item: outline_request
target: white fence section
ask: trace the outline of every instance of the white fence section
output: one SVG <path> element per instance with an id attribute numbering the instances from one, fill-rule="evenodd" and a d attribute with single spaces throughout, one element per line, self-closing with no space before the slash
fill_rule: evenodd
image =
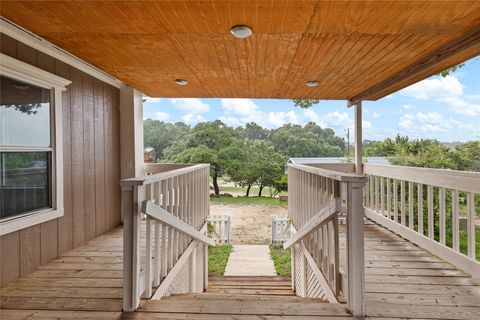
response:
<path id="1" fill-rule="evenodd" d="M 297 295 L 304 297 L 319 297 L 331 302 L 340 302 L 346 299 L 350 310 L 354 316 L 361 316 L 365 315 L 364 304 L 364 241 L 362 196 L 366 178 L 360 175 L 318 168 L 306 165 L 288 164 L 288 196 L 289 200 L 288 213 L 292 221 L 292 229 L 296 230 L 288 241 L 284 242 L 284 249 L 292 249 L 292 283 Z M 346 254 L 347 270 L 341 272 L 340 267 L 339 214 L 342 210 L 342 198 L 346 202 Z"/>
<path id="2" fill-rule="evenodd" d="M 480 194 L 480 173 L 449 170 L 420 168 L 373 164 L 364 163 L 364 171 L 368 178 L 368 183 L 364 191 L 364 197 L 365 215 L 374 221 L 476 277 L 480 277 L 480 263 L 476 256 L 476 238 L 479 232 L 475 225 L 475 220 L 480 215 L 478 201 Z M 466 238 L 465 242 L 461 244 L 460 238 Z M 477 209 L 475 200 L 477 198 Z"/>
<path id="3" fill-rule="evenodd" d="M 206 236 L 206 222 L 209 209 L 209 164 L 203 164 L 186 166 L 182 168 L 168 167 L 156 164 L 148 167 L 148 176 L 122 180 L 122 213 L 124 226 L 123 279 L 124 294 L 123 299 L 124 311 L 135 311 L 139 306 L 141 297 L 149 299 L 159 299 L 164 296 L 176 293 L 189 293 L 202 292 L 208 285 L 208 245 L 215 245 L 214 241 Z"/>
<path id="4" fill-rule="evenodd" d="M 286 241 L 290 238 L 291 234 L 290 229 L 290 221 L 288 217 L 289 216 L 272 216 L 271 219 L 271 243 L 282 243 Z"/>
<path id="5" fill-rule="evenodd" d="M 213 233 L 209 236 L 213 237 L 216 243 L 230 243 L 230 234 L 231 220 L 229 215 L 209 215 L 208 220 L 213 226 Z"/>

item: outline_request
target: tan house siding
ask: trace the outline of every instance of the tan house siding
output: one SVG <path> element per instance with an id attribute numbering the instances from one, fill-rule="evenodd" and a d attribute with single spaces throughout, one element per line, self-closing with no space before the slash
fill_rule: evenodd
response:
<path id="1" fill-rule="evenodd" d="M 64 216 L 60 218 L 11 233 L 0 237 L 0 285 L 2 286 L 20 277 L 25 275 L 69 250 L 120 224 L 120 194 L 119 181 L 120 177 L 119 156 L 120 152 L 119 133 L 119 93 L 118 89 L 28 46 L 2 34 L 1 37 L 0 52 L 33 65 L 72 81 L 63 94 L 63 141 L 64 181 Z"/>

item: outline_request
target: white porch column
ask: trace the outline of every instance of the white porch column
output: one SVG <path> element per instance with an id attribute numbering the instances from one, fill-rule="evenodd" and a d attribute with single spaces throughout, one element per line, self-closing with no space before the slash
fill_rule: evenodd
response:
<path id="1" fill-rule="evenodd" d="M 120 150 L 121 172 L 121 179 L 125 179 L 143 175 L 143 97 L 142 93 L 135 89 L 127 86 L 120 89 Z"/>
<path id="2" fill-rule="evenodd" d="M 355 123 L 354 121 L 355 129 L 355 174 L 363 174 L 363 168 L 362 145 L 362 106 L 360 101 L 354 105 L 349 101 L 348 106 L 354 106 L 355 118 Z"/>

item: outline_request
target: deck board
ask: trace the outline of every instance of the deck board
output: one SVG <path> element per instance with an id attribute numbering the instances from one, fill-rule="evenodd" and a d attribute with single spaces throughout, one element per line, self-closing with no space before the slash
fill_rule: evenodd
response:
<path id="1" fill-rule="evenodd" d="M 45 266 L 1 289 L 1 319 L 210 319 L 234 319 L 243 320 L 258 319 L 275 320 L 279 319 L 304 320 L 323 318 L 340 320 L 349 318 L 345 305 L 322 303 L 314 299 L 305 299 L 289 295 L 288 278 L 276 277 L 248 279 L 244 277 L 240 287 L 235 276 L 228 279 L 211 277 L 208 293 L 173 296 L 152 302 L 142 301 L 142 308 L 136 313 L 122 313 L 122 228 L 116 228 L 63 255 Z M 385 229 L 368 222 L 365 226 L 366 270 L 366 307 L 368 318 L 480 319 L 480 281 Z M 345 242 L 341 225 L 341 244 Z M 250 281 L 256 281 L 254 286 Z"/>

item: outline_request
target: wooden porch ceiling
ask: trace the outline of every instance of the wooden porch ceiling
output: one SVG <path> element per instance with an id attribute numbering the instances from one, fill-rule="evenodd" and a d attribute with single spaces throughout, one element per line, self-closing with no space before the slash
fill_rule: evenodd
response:
<path id="1" fill-rule="evenodd" d="M 120 1 L 116 2 L 64 1 L 2 1 L 1 15 L 150 96 L 175 97 L 240 97 L 263 98 L 298 98 L 375 100 L 447 68 L 480 54 L 480 1 L 474 1 L 297 1 L 264 1 L 260 0 L 230 1 L 213 0 L 209 1 Z M 254 32 L 250 38 L 242 40 L 234 38 L 229 31 L 231 27 L 238 24 L 250 25 Z M 178 78 L 189 80 L 189 86 L 179 86 L 172 82 Z M 304 85 L 307 80 L 320 81 L 319 87 L 309 88 Z"/>

